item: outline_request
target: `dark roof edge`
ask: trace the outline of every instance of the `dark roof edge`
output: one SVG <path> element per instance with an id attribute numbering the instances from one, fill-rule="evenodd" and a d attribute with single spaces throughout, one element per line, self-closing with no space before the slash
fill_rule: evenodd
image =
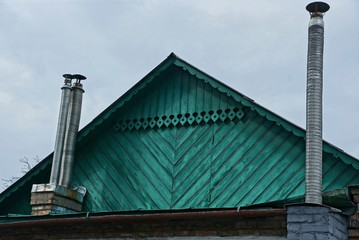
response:
<path id="1" fill-rule="evenodd" d="M 322 193 L 323 205 L 325 205 L 336 208 L 341 210 L 349 215 L 352 215 L 354 209 L 356 209 L 356 204 L 352 200 L 348 190 L 349 186 L 348 187 L 339 189 L 331 190 Z M 305 202 L 305 196 L 301 195 L 296 197 L 264 203 L 251 205 L 245 207 L 241 207 L 241 209 L 254 209 L 262 207 L 269 207 L 278 208 L 287 205 L 300 203 L 301 204 Z"/>
<path id="2" fill-rule="evenodd" d="M 196 210 L 190 209 L 186 210 L 158 211 L 146 211 L 124 212 L 107 212 L 95 213 L 87 212 L 75 214 L 57 215 L 36 216 L 0 217 L 0 228 L 28 227 L 40 225 L 48 226 L 61 225 L 66 225 L 90 222 L 96 224 L 96 223 L 117 222 L 140 221 L 178 220 L 191 220 L 214 219 L 237 218 L 253 218 L 277 216 L 285 216 L 287 211 L 283 208 L 278 209 L 249 209 L 245 210 L 233 209 L 224 209 L 216 210 L 210 209 L 206 210 L 200 209 Z"/>

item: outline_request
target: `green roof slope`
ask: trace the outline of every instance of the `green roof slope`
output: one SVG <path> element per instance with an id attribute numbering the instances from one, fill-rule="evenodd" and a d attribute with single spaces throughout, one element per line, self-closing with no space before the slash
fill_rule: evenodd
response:
<path id="1" fill-rule="evenodd" d="M 73 183 L 87 187 L 88 192 L 84 202 L 83 211 L 96 211 L 203 208 L 240 207 L 297 198 L 304 196 L 305 180 L 305 131 L 257 104 L 253 101 L 175 56 L 173 53 L 158 66 L 84 128 L 79 132 Z M 323 150 L 323 191 L 327 192 L 359 183 L 359 161 L 324 141 Z M 27 215 L 30 211 L 29 203 L 31 184 L 36 183 L 46 183 L 49 178 L 52 156 L 50 155 L 23 177 L 0 195 L 0 214 L 15 213 Z"/>

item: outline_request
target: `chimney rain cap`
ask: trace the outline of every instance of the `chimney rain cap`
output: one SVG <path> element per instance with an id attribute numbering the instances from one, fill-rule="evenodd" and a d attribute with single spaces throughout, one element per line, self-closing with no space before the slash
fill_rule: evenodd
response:
<path id="1" fill-rule="evenodd" d="M 63 74 L 63 77 L 67 79 L 74 79 L 74 76 L 71 74 Z"/>
<path id="2" fill-rule="evenodd" d="M 323 2 L 313 2 L 311 3 L 306 6 L 306 10 L 311 13 L 323 13 L 327 12 L 330 8 L 330 7 L 327 3 Z"/>
<path id="3" fill-rule="evenodd" d="M 80 74 L 74 74 L 73 77 L 75 79 L 79 80 L 79 81 L 87 79 L 86 78 L 86 77 Z"/>

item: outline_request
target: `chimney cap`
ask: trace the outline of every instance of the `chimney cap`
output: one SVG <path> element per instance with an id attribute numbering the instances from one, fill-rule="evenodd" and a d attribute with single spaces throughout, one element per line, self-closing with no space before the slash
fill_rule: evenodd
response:
<path id="1" fill-rule="evenodd" d="M 71 74 L 63 74 L 63 77 L 67 79 L 74 79 L 74 76 Z"/>
<path id="2" fill-rule="evenodd" d="M 76 79 L 80 81 L 83 80 L 88 79 L 86 77 L 80 74 L 74 74 L 72 75 L 74 80 L 75 79 Z"/>
<path id="3" fill-rule="evenodd" d="M 313 2 L 311 3 L 306 6 L 306 10 L 311 13 L 323 13 L 327 12 L 330 8 L 330 7 L 327 3 L 323 2 Z"/>

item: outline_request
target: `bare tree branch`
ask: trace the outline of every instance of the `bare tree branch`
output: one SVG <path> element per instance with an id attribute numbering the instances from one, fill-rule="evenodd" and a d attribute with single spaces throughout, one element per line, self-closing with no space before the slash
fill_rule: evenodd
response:
<path id="1" fill-rule="evenodd" d="M 30 170 L 38 163 L 40 162 L 40 160 L 38 156 L 37 156 L 33 158 L 32 159 L 31 161 L 28 157 L 24 157 L 20 159 L 19 160 L 22 166 L 21 167 L 21 173 L 24 175 Z M 2 183 L 3 182 L 2 186 L 3 190 L 4 190 L 10 186 L 19 179 L 21 178 L 19 177 L 12 177 L 9 179 L 1 179 Z"/>

